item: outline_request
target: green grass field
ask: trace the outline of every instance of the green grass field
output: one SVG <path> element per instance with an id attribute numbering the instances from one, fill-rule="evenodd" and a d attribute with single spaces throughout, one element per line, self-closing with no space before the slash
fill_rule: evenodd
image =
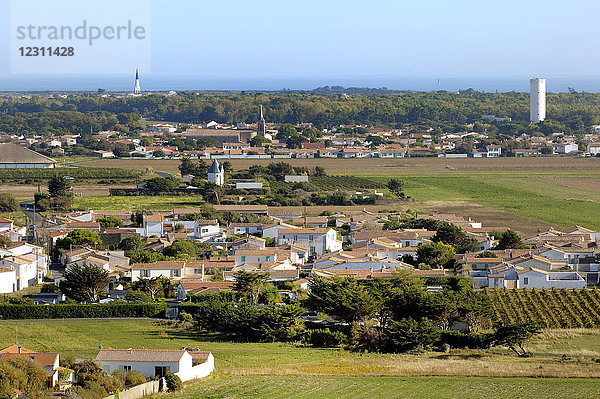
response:
<path id="1" fill-rule="evenodd" d="M 372 175 L 368 177 L 378 182 L 385 182 L 392 178 L 397 178 L 403 181 L 406 194 L 412 197 L 418 202 L 432 201 L 457 202 L 468 202 L 486 206 L 516 215 L 543 221 L 558 227 L 566 227 L 577 224 L 594 229 L 600 229 L 600 220 L 596 217 L 600 212 L 600 174 L 552 174 L 552 178 L 561 177 L 563 185 L 548 179 L 549 175 L 537 174 L 506 174 L 463 174 L 418 176 L 412 175 Z"/>
<path id="2" fill-rule="evenodd" d="M 83 359 L 96 357 L 99 343 L 105 348 L 122 348 L 179 349 L 187 345 L 214 353 L 216 370 L 211 377 L 197 381 L 190 381 L 182 392 L 165 396 L 176 398 L 222 398 L 270 397 L 287 398 L 413 397 L 426 398 L 487 397 L 493 398 L 516 397 L 522 398 L 561 397 L 591 398 L 600 396 L 600 364 L 591 358 L 566 358 L 542 356 L 519 358 L 511 354 L 496 353 L 492 351 L 454 350 L 449 353 L 431 352 L 420 354 L 393 354 L 359 353 L 335 349 L 319 349 L 279 343 L 241 343 L 223 342 L 179 328 L 166 322 L 146 320 L 56 320 L 35 322 L 0 322 L 0 348 L 13 344 L 17 333 L 20 344 L 36 351 L 58 351 L 62 355 Z M 581 330 L 548 330 L 525 346 L 539 353 L 593 356 L 599 349 L 600 329 Z"/>
<path id="3" fill-rule="evenodd" d="M 572 379 L 483 378 L 477 377 L 466 378 L 446 377 L 367 377 L 281 376 L 224 376 L 215 378 L 209 378 L 187 388 L 183 392 L 167 396 L 171 398 L 246 398 L 250 397 L 265 398 L 445 398 L 591 398 L 600 396 L 600 383 L 594 380 Z"/>

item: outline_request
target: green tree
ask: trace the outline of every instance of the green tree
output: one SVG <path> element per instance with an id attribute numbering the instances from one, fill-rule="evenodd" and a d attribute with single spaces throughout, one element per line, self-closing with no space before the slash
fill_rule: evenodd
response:
<path id="1" fill-rule="evenodd" d="M 391 347 L 396 350 L 407 351 L 419 348 L 426 348 L 431 346 L 439 340 L 440 332 L 436 328 L 434 324 L 430 322 L 427 318 L 423 318 L 418 321 L 411 318 L 405 318 L 398 321 L 392 320 L 388 328 L 385 333 Z"/>
<path id="2" fill-rule="evenodd" d="M 114 216 L 106 216 L 108 217 L 101 218 L 97 220 L 102 228 L 109 228 L 120 227 L 123 225 L 123 221 L 120 219 Z"/>
<path id="3" fill-rule="evenodd" d="M 147 190 L 157 194 L 171 192 L 179 187 L 179 182 L 176 178 L 172 177 L 163 178 L 161 177 L 157 177 L 146 180 L 145 187 Z"/>
<path id="4" fill-rule="evenodd" d="M 403 189 L 403 185 L 402 181 L 393 178 L 389 180 L 387 184 L 387 188 L 393 193 L 400 198 L 404 198 L 405 196 Z"/>
<path id="5" fill-rule="evenodd" d="M 9 237 L 5 236 L 0 236 L 0 248 L 2 248 L 4 249 L 9 247 L 13 245 L 13 243 Z"/>
<path id="6" fill-rule="evenodd" d="M 10 213 L 19 211 L 19 204 L 11 193 L 1 193 L 0 196 L 0 212 Z"/>
<path id="7" fill-rule="evenodd" d="M 163 254 L 168 257 L 173 257 L 179 259 L 186 258 L 190 258 L 196 256 L 196 249 L 193 243 L 188 240 L 181 239 L 177 239 L 171 245 L 167 247 L 163 250 Z"/>
<path id="8" fill-rule="evenodd" d="M 69 249 L 72 247 L 90 246 L 102 244 L 99 234 L 88 230 L 80 229 L 70 231 L 64 239 L 58 239 L 56 243 L 56 247 L 60 249 Z"/>
<path id="9" fill-rule="evenodd" d="M 315 166 L 314 173 L 315 176 L 325 176 L 327 175 L 325 170 L 326 169 L 320 166 Z"/>
<path id="10" fill-rule="evenodd" d="M 146 293 L 150 296 L 152 301 L 154 301 L 159 293 L 162 291 L 162 286 L 161 281 L 159 277 L 148 278 L 150 279 L 142 278 L 139 279 L 139 285 L 142 291 Z"/>
<path id="11" fill-rule="evenodd" d="M 142 247 L 143 243 L 139 236 L 132 236 L 131 237 L 127 237 L 122 240 L 121 241 L 118 246 L 119 249 L 127 251 L 136 251 L 140 249 Z"/>
<path id="12" fill-rule="evenodd" d="M 381 309 L 381 304 L 366 288 L 359 284 L 357 280 L 353 278 L 336 278 L 330 281 L 318 278 L 311 279 L 309 283 L 309 295 L 305 305 L 310 309 L 323 312 L 345 322 L 349 323 L 363 321 L 375 315 Z"/>
<path id="13" fill-rule="evenodd" d="M 153 155 L 154 158 L 164 158 L 166 155 L 164 151 L 160 150 L 155 150 L 152 155 Z"/>
<path id="14" fill-rule="evenodd" d="M 528 248 L 523 243 L 521 238 L 518 233 L 508 228 L 505 232 L 500 233 L 500 235 L 495 237 L 498 239 L 498 243 L 495 248 L 501 250 L 505 249 L 509 249 Z"/>
<path id="15" fill-rule="evenodd" d="M 72 189 L 71 185 L 70 180 L 64 178 L 59 176 L 54 176 L 49 179 L 48 184 L 48 191 L 51 197 L 58 197 L 67 195 Z"/>
<path id="16" fill-rule="evenodd" d="M 203 177 L 207 175 L 209 167 L 205 162 L 201 159 L 194 163 L 189 157 L 185 157 L 181 159 L 179 167 L 178 167 L 182 176 L 187 175 L 192 175 L 198 177 Z"/>
<path id="17" fill-rule="evenodd" d="M 130 255 L 130 260 L 132 264 L 141 263 L 152 263 L 165 260 L 166 258 L 164 254 L 159 252 L 143 251 L 137 251 Z"/>
<path id="18" fill-rule="evenodd" d="M 417 249 L 417 263 L 424 263 L 436 269 L 449 267 L 453 266 L 455 258 L 455 251 L 452 245 L 446 244 L 439 242 L 432 242 L 434 243 L 422 244 Z"/>
<path id="19" fill-rule="evenodd" d="M 508 325 L 500 325 L 495 328 L 493 339 L 493 345 L 501 345 L 506 346 L 516 353 L 520 357 L 527 356 L 527 352 L 523 347 L 524 342 L 536 335 L 542 332 L 540 326 L 535 323 L 527 322 L 529 323 L 520 323 Z"/>
<path id="20" fill-rule="evenodd" d="M 250 145 L 253 147 L 261 147 L 263 143 L 264 144 L 270 144 L 271 142 L 272 141 L 266 138 L 267 137 L 257 135 L 250 140 Z"/>
<path id="21" fill-rule="evenodd" d="M 91 265 L 84 262 L 82 265 L 73 265 L 66 269 L 64 275 L 64 280 L 61 281 L 60 288 L 63 293 L 70 298 L 80 302 L 97 302 L 100 298 L 100 294 L 108 284 L 108 271 L 102 269 L 94 265 Z"/>
<path id="22" fill-rule="evenodd" d="M 270 278 L 270 274 L 266 273 L 262 274 L 242 271 L 238 271 L 235 275 L 236 282 L 235 283 L 234 290 L 240 295 L 249 299 L 252 304 L 256 304 L 258 302 L 259 296 Z"/>
<path id="23" fill-rule="evenodd" d="M 201 178 L 196 177 L 192 180 L 191 184 L 199 189 L 197 190 L 207 202 L 214 204 L 218 204 L 220 198 L 222 194 L 222 187 L 208 180 Z"/>

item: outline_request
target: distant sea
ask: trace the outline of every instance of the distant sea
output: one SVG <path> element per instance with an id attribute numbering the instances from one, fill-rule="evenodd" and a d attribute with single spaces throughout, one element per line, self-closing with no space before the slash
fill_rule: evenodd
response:
<path id="1" fill-rule="evenodd" d="M 494 77 L 490 76 L 368 76 L 309 76 L 303 77 L 283 75 L 226 77 L 218 76 L 145 74 L 141 70 L 140 77 L 142 91 L 191 90 L 276 91 L 285 89 L 294 90 L 309 90 L 325 86 L 385 88 L 393 90 L 430 91 L 439 90 L 454 91 L 472 89 L 485 92 L 508 92 L 512 91 L 523 92 L 529 91 L 529 76 Z M 0 91 L 95 91 L 100 88 L 110 91 L 131 91 L 134 84 L 133 73 L 129 75 L 49 75 L 45 76 L 33 75 L 18 75 L 0 77 Z M 600 92 L 600 76 L 579 77 L 557 76 L 539 76 L 547 78 L 547 92 L 566 92 L 571 88 L 577 91 Z"/>

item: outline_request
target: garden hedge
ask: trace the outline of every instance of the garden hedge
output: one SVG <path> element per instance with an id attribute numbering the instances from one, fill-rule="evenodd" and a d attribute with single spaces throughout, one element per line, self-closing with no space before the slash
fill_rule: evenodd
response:
<path id="1" fill-rule="evenodd" d="M 12 304 L 4 304 L 0 305 L 0 319 L 9 320 L 32 319 L 86 318 L 116 318 L 139 317 L 148 317 L 153 318 L 164 317 L 166 307 L 166 303 L 119 303 L 117 304 L 68 304 L 46 305 Z"/>

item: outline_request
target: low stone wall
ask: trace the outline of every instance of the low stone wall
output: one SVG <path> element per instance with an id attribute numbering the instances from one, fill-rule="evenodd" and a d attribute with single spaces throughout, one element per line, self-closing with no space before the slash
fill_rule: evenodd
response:
<path id="1" fill-rule="evenodd" d="M 137 399 L 155 393 L 160 392 L 161 387 L 165 387 L 164 381 L 157 380 L 151 381 L 138 385 L 120 392 L 109 396 L 103 399 Z"/>

